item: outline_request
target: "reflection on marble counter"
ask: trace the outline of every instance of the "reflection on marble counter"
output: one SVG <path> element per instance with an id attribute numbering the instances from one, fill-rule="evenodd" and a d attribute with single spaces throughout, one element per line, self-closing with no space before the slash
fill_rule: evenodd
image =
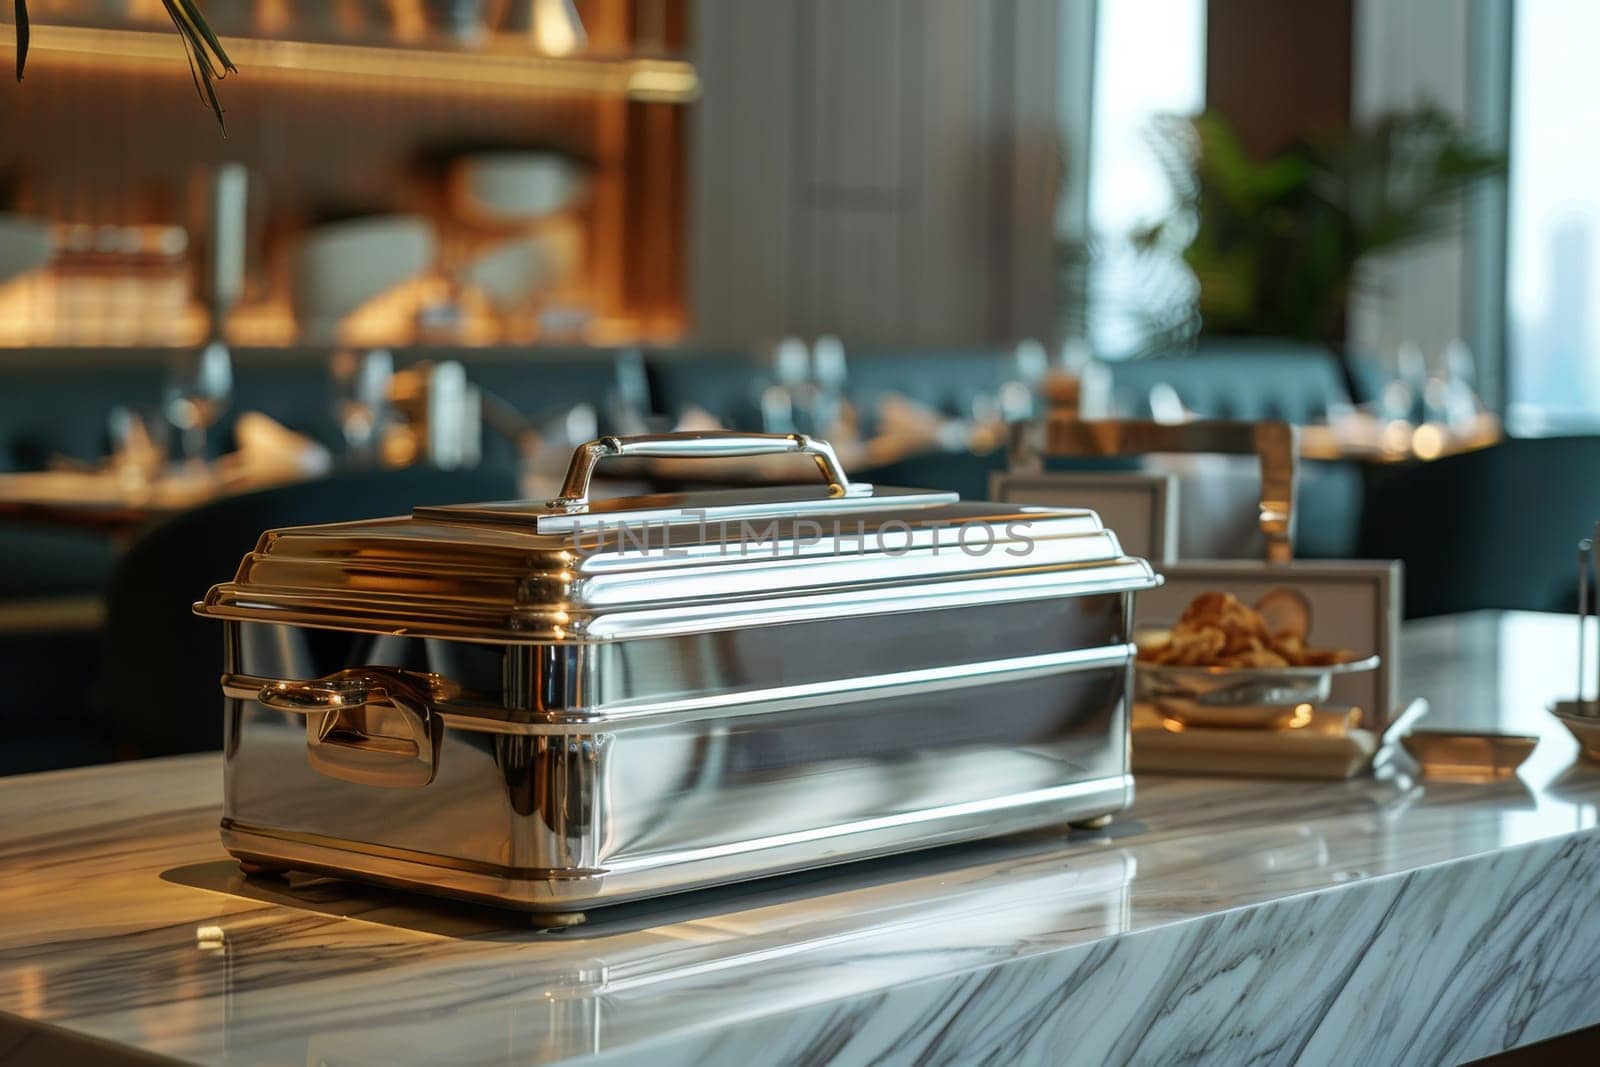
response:
<path id="1" fill-rule="evenodd" d="M 1488 616 L 1424 623 L 1406 636 L 1404 688 L 1435 700 L 1435 725 L 1500 726 L 1544 736 L 1520 778 L 1493 786 L 1380 781 L 1329 783 L 1140 778 L 1138 804 L 1105 834 L 1041 835 L 611 909 L 583 928 L 541 933 L 502 913 L 450 906 L 324 880 L 245 883 L 216 842 L 221 765 L 209 755 L 0 781 L 0 1010 L 183 1059 L 212 1063 L 543 1062 L 583 1054 L 640 1062 L 951 1061 L 1453 1062 L 1600 1022 L 1600 770 L 1572 764 L 1577 746 L 1540 708 L 1573 678 L 1574 622 L 1560 617 Z"/>

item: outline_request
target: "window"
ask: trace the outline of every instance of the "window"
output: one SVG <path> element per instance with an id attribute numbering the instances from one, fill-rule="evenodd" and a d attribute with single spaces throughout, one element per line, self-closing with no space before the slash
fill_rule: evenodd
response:
<path id="1" fill-rule="evenodd" d="M 1173 277 L 1152 277 L 1150 260 L 1133 254 L 1125 239 L 1131 230 L 1164 214 L 1171 206 L 1170 190 L 1147 140 L 1151 120 L 1158 115 L 1195 115 L 1204 108 L 1206 0 L 1118 0 L 1098 4 L 1094 68 L 1093 107 L 1089 161 L 1089 229 L 1098 252 L 1090 277 L 1089 342 L 1096 353 L 1112 356 L 1128 353 L 1142 338 L 1141 314 L 1188 276 L 1175 264 Z"/>
<path id="2" fill-rule="evenodd" d="M 1590 0 L 1542 0 L 1516 4 L 1513 43 L 1507 294 L 1509 421 L 1515 431 L 1550 432 L 1600 422 L 1600 261 L 1600 140 L 1591 135 L 1593 101 L 1600 96 L 1600 65 L 1595 64 L 1593 43 L 1600 38 L 1600 5 Z"/>

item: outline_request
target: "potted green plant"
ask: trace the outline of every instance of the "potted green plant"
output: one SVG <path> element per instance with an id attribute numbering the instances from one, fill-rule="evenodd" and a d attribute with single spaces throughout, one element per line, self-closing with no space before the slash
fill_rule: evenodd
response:
<path id="1" fill-rule="evenodd" d="M 1272 336 L 1325 343 L 1341 353 L 1345 311 L 1358 266 L 1367 257 L 1438 237 L 1460 224 L 1462 198 L 1469 189 L 1504 172 L 1505 157 L 1477 146 L 1450 115 L 1435 106 L 1391 113 L 1322 139 L 1300 143 L 1266 160 L 1252 159 L 1222 115 L 1209 112 L 1194 118 L 1170 118 L 1158 121 L 1151 140 L 1174 195 L 1173 211 L 1132 236 L 1143 252 L 1179 253 L 1197 283 L 1198 324 L 1201 334 Z"/>
<path id="2" fill-rule="evenodd" d="M 164 6 L 179 34 L 187 54 L 197 89 L 222 126 L 223 112 L 212 82 L 238 71 L 194 0 L 163 0 Z M 30 24 L 26 0 L 14 0 L 14 13 L 16 40 L 16 77 L 19 82 L 23 79 L 30 40 Z"/>

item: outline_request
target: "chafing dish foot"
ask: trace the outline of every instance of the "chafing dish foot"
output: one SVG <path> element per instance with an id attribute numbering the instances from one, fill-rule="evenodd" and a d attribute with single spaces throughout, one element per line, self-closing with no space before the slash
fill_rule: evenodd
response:
<path id="1" fill-rule="evenodd" d="M 246 860 L 239 860 L 239 868 L 242 874 L 249 878 L 267 878 L 280 879 L 287 876 L 289 868 L 282 865 Z"/>
<path id="2" fill-rule="evenodd" d="M 529 917 L 530 925 L 538 929 L 562 929 L 584 924 L 587 920 L 586 912 L 530 912 Z"/>
<path id="3" fill-rule="evenodd" d="M 1091 818 L 1072 821 L 1068 823 L 1069 828 L 1076 830 L 1097 830 L 1104 829 L 1112 823 L 1114 816 L 1109 813 Z"/>

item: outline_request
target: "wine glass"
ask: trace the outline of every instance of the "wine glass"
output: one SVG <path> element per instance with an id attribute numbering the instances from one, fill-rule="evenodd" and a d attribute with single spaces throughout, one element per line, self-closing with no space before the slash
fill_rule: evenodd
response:
<path id="1" fill-rule="evenodd" d="M 649 432 L 650 426 L 650 389 L 647 366 L 642 349 L 628 348 L 618 352 L 614 358 L 615 380 L 612 388 L 608 390 L 605 401 L 609 420 L 615 431 L 625 435 Z"/>
<path id="2" fill-rule="evenodd" d="M 1041 406 L 1039 399 L 1043 393 L 1045 380 L 1049 371 L 1049 357 L 1044 345 L 1035 339 L 1027 338 L 1018 343 L 1012 353 L 1008 375 L 997 391 L 996 398 L 1001 418 L 1008 423 L 1025 421 L 1033 417 Z"/>
<path id="3" fill-rule="evenodd" d="M 391 387 L 395 372 L 393 355 L 387 349 L 375 349 L 360 353 L 344 350 L 335 353 L 329 365 L 335 415 L 345 440 L 348 452 L 354 459 L 368 460 L 374 457 L 384 429 L 389 420 Z"/>
<path id="4" fill-rule="evenodd" d="M 207 432 L 220 418 L 231 402 L 234 384 L 231 355 L 226 344 L 219 339 L 214 339 L 198 350 L 187 350 L 169 366 L 163 389 L 163 411 L 168 422 L 179 432 L 182 451 L 187 466 L 202 470 L 207 464 Z"/>
<path id="5" fill-rule="evenodd" d="M 141 495 L 158 479 L 166 461 L 165 426 L 159 414 L 119 405 L 113 408 L 108 419 L 108 430 L 112 449 L 110 467 L 116 474 L 119 485 L 132 495 Z"/>

